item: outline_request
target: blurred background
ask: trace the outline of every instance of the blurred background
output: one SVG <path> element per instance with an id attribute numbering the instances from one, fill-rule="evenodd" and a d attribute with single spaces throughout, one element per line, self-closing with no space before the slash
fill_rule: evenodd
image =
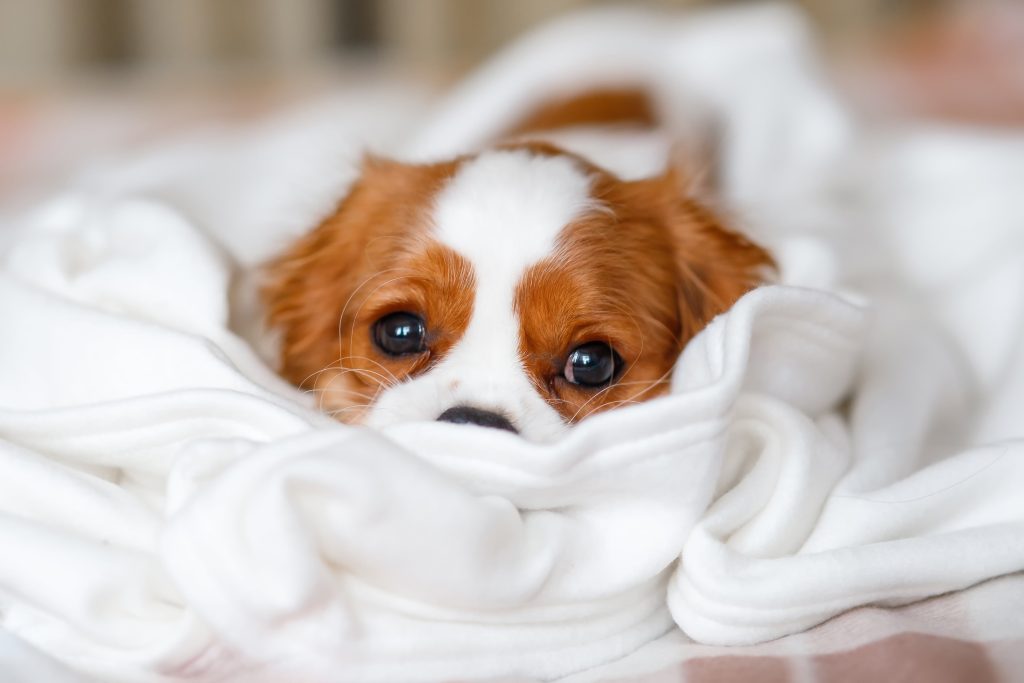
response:
<path id="1" fill-rule="evenodd" d="M 508 41 L 540 22 L 578 8 L 609 3 L 592 0 L 93 0 L 0 0 L 0 200 L 49 183 L 92 155 L 140 145 L 164 135 L 210 122 L 244 121 L 357 84 L 387 81 L 413 83 L 439 92 Z M 868 116 L 931 118 L 1011 126 L 1024 124 L 1024 0 L 799 0 L 818 29 L 831 68 L 850 99 Z M 692 0 L 654 0 L 629 4 L 679 8 L 729 3 Z"/>

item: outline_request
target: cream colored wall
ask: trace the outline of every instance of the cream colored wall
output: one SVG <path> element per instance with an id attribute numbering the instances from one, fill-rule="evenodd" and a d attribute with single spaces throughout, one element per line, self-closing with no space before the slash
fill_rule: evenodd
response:
<path id="1" fill-rule="evenodd" d="M 0 0 L 0 77 L 8 82 L 42 80 L 133 65 L 155 72 L 188 72 L 227 64 L 284 65 L 320 60 L 331 53 L 338 3 L 331 0 Z"/>
<path id="2" fill-rule="evenodd" d="M 336 58 L 344 49 L 337 39 L 346 13 L 358 6 L 370 14 L 377 55 L 414 67 L 457 70 L 470 65 L 526 29 L 553 16 L 588 5 L 610 4 L 601 0 L 0 0 L 0 82 L 33 82 L 128 65 L 153 73 L 185 73 L 239 64 L 255 70 L 300 66 Z M 886 0 L 800 0 L 828 27 L 861 27 L 885 19 L 896 5 Z M 716 0 L 635 0 L 627 4 L 678 6 L 713 4 Z M 942 4 L 942 0 L 904 0 L 899 7 L 924 7 Z"/>
<path id="3" fill-rule="evenodd" d="M 128 63 L 154 72 L 182 72 L 237 63 L 268 67 L 301 64 L 328 58 L 341 50 L 335 39 L 346 9 L 363 2 L 374 16 L 378 55 L 418 67 L 459 68 L 480 59 L 522 31 L 546 19 L 586 5 L 602 4 L 595 0 L 0 0 L 0 76 L 24 80 L 56 78 L 84 70 L 100 70 Z M 694 0 L 642 0 L 643 4 L 693 5 Z"/>

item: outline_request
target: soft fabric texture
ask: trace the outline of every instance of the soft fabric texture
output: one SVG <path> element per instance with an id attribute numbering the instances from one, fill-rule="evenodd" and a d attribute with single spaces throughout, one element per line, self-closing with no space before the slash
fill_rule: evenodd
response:
<path id="1" fill-rule="evenodd" d="M 898 607 L 864 606 L 845 612 L 811 629 L 766 642 L 748 645 L 717 646 L 695 643 L 676 629 L 621 660 L 567 677 L 564 683 L 666 683 L 670 681 L 777 681 L 781 683 L 824 683 L 842 681 L 898 680 L 937 683 L 1015 683 L 1024 669 L 1024 638 L 1019 618 L 1024 605 L 1024 573 L 989 580 L 973 587 Z"/>
<path id="2" fill-rule="evenodd" d="M 344 131 L 326 135 L 334 108 L 175 154 L 166 152 L 98 173 L 26 219 L 4 260 L 0 284 L 0 615 L 4 629 L 75 669 L 111 681 L 202 679 L 370 681 L 517 676 L 551 679 L 619 658 L 675 629 L 706 644 L 750 644 L 799 632 L 856 606 L 903 604 L 1024 569 L 1024 401 L 1022 200 L 1010 191 L 1024 180 L 1024 138 L 980 132 L 920 129 L 882 134 L 858 130 L 815 75 L 800 22 L 780 7 L 665 21 L 642 14 L 585 15 L 527 39 L 529 59 L 557 65 L 564 36 L 585 51 L 616 35 L 633 47 L 631 64 L 672 101 L 688 95 L 724 126 L 726 194 L 744 226 L 774 249 L 781 264 L 780 283 L 753 291 L 694 339 L 678 362 L 668 397 L 589 418 L 557 444 L 535 445 L 499 431 L 436 423 L 403 425 L 378 432 L 334 423 L 273 373 L 250 331 L 253 267 L 341 197 L 363 142 L 390 139 L 390 152 L 423 158 L 473 146 L 491 123 L 491 105 L 524 87 L 534 92 L 595 63 L 582 59 L 538 73 L 516 47 L 451 96 L 412 141 L 380 134 L 382 123 L 353 115 Z M 276 183 L 267 183 L 282 155 L 293 160 Z"/>

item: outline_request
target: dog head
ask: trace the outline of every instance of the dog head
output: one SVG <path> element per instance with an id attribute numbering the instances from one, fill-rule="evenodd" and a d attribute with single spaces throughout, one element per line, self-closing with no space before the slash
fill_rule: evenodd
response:
<path id="1" fill-rule="evenodd" d="M 599 411 L 656 397 L 667 390 L 669 374 L 684 344 L 710 320 L 756 284 L 771 260 L 765 251 L 725 227 L 712 211 L 684 193 L 677 173 L 627 183 L 581 158 L 544 143 L 521 143 L 438 164 L 414 165 L 370 158 L 347 196 L 331 216 L 269 266 L 265 294 L 270 324 L 281 331 L 281 372 L 297 385 L 317 391 L 322 407 L 344 421 L 381 425 L 404 421 L 441 419 L 509 429 L 535 441 L 555 438 L 573 423 Z"/>

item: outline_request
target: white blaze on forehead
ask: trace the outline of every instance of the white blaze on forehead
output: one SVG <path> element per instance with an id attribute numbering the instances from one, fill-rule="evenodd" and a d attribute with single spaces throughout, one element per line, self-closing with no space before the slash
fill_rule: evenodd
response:
<path id="1" fill-rule="evenodd" d="M 586 173 L 568 157 L 539 155 L 519 149 L 486 152 L 463 165 L 437 198 L 433 214 L 435 237 L 470 261 L 475 271 L 477 289 L 469 333 L 479 318 L 501 326 L 502 330 L 516 334 L 518 329 L 512 310 L 516 287 L 527 269 L 553 253 L 560 231 L 595 203 L 589 194 L 590 181 Z"/>
<path id="2" fill-rule="evenodd" d="M 553 254 L 559 234 L 569 223 L 598 205 L 590 194 L 590 180 L 586 172 L 568 157 L 537 155 L 527 150 L 489 151 L 464 164 L 437 197 L 432 217 L 435 238 L 471 261 L 477 279 L 473 313 L 464 335 L 438 367 L 419 379 L 435 382 L 440 389 L 437 413 L 452 405 L 466 404 L 505 413 L 526 436 L 550 436 L 564 428 L 559 415 L 540 397 L 527 376 L 519 357 L 519 322 L 513 309 L 516 289 L 527 268 Z"/>
<path id="3" fill-rule="evenodd" d="M 589 193 L 590 181 L 586 173 L 568 157 L 536 155 L 526 150 L 503 150 L 484 153 L 463 165 L 437 198 L 434 211 L 435 237 L 467 258 L 476 266 L 477 277 L 517 281 L 525 269 L 551 253 L 560 232 L 567 224 L 595 204 Z"/>

